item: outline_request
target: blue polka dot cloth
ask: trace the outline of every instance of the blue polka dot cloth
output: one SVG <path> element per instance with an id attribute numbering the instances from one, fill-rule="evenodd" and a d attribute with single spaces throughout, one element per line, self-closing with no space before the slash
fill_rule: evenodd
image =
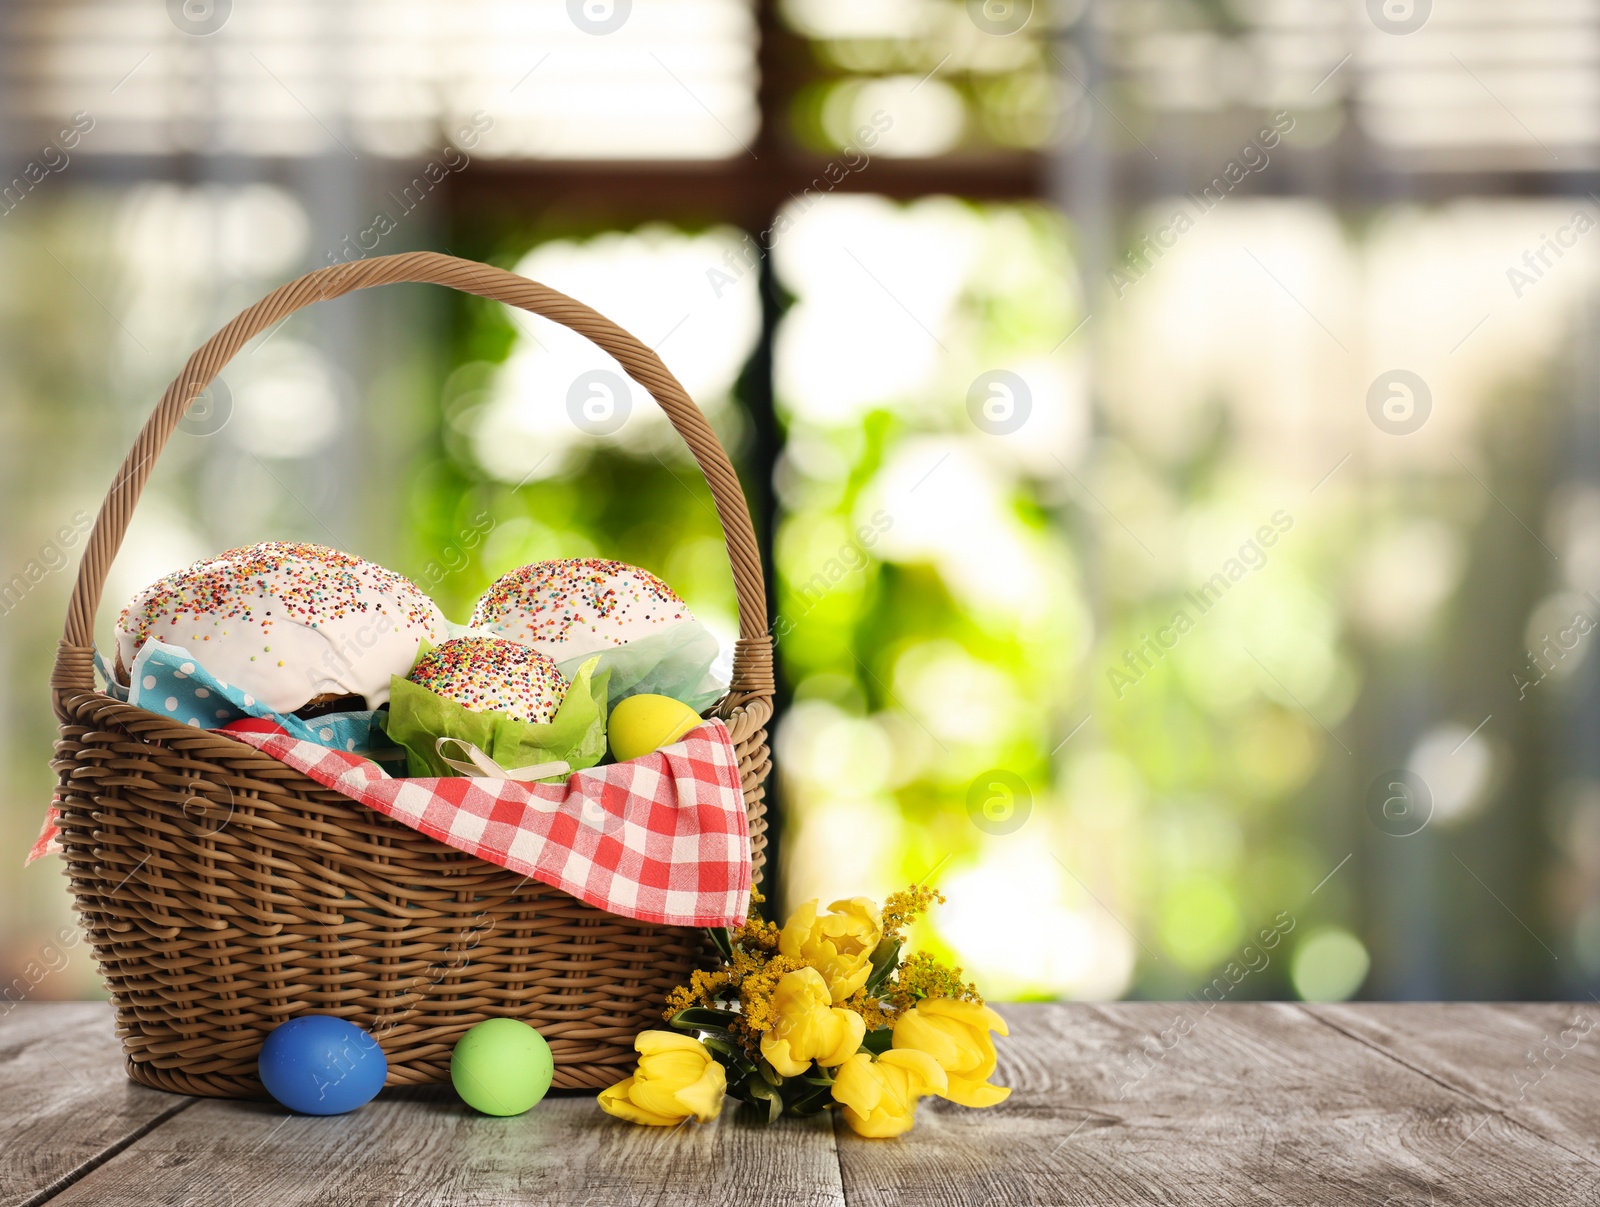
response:
<path id="1" fill-rule="evenodd" d="M 308 719 L 273 711 L 240 687 L 223 682 L 209 673 L 187 650 L 150 639 L 140 649 L 131 668 L 126 701 L 135 706 L 166 715 L 196 728 L 217 729 L 247 716 L 271 719 L 295 738 L 339 750 L 363 752 L 392 745 L 378 721 L 379 713 L 371 710 L 332 713 Z"/>

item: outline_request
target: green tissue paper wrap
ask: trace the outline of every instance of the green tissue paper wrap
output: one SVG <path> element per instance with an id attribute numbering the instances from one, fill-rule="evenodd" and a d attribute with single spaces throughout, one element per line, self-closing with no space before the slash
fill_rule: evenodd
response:
<path id="1" fill-rule="evenodd" d="M 406 750 L 409 776 L 418 777 L 449 777 L 461 774 L 444 762 L 435 749 L 438 737 L 449 737 L 473 744 L 507 771 L 545 762 L 566 761 L 573 771 L 597 765 L 606 753 L 608 672 L 598 668 L 599 656 L 591 656 L 575 669 L 566 695 L 550 722 L 533 723 L 517 720 L 502 712 L 473 712 L 407 679 L 394 676 L 385 728 L 391 740 Z"/>
<path id="2" fill-rule="evenodd" d="M 711 670 L 721 650 L 716 637 L 697 620 L 685 620 L 627 643 L 558 662 L 558 669 L 570 678 L 587 659 L 599 656 L 601 673 L 609 672 L 608 706 L 613 707 L 621 700 L 635 694 L 657 694 L 677 699 L 699 713 L 724 695 L 728 685 Z"/>

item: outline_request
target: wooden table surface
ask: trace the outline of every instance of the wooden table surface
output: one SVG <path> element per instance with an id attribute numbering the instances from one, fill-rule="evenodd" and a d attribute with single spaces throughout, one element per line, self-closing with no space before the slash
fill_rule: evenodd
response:
<path id="1" fill-rule="evenodd" d="M 734 1122 L 731 1105 L 717 1123 L 670 1131 L 627 1125 L 603 1115 L 589 1095 L 553 1096 L 522 1117 L 501 1120 L 472 1113 L 446 1088 L 388 1091 L 359 1112 L 336 1118 L 297 1117 L 274 1105 L 183 1098 L 127 1082 L 104 1004 L 20 1004 L 0 1021 L 0 1204 L 159 1204 L 165 1207 L 313 1204 L 322 1207 L 667 1204 L 1191 1204 L 1524 1204 L 1553 1207 L 1600 1205 L 1600 1006 L 1425 1004 L 1306 1006 L 1287 1004 L 1075 1004 L 1002 1006 L 1013 1032 L 1001 1045 L 999 1080 L 1015 1088 L 1008 1102 L 985 1112 L 924 1100 L 914 1132 L 896 1141 L 863 1141 L 827 1116 L 759 1129 Z"/>

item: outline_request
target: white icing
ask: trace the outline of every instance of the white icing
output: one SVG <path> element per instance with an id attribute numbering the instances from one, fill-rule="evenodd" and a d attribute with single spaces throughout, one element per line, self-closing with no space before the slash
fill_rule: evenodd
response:
<path id="1" fill-rule="evenodd" d="M 555 661 L 566 663 L 587 658 L 640 638 L 663 632 L 670 627 L 691 620 L 686 608 L 677 605 L 656 609 L 667 612 L 667 618 L 652 620 L 642 617 L 630 617 L 619 620 L 608 618 L 595 620 L 593 629 L 574 627 L 563 640 L 540 640 L 532 637 L 530 627 L 516 615 L 509 615 L 501 621 L 484 627 L 497 635 L 529 646 Z M 682 618 L 672 618 L 671 612 L 683 612 Z"/>
<path id="2" fill-rule="evenodd" d="M 589 605 L 586 593 L 564 583 L 548 590 L 542 599 L 524 584 L 519 587 L 522 598 L 497 619 L 479 619 L 480 611 L 474 610 L 474 632 L 489 633 L 531 647 L 556 662 L 568 664 L 695 619 L 686 604 L 678 600 L 653 598 L 649 589 L 641 586 L 642 571 L 624 565 L 620 570 L 603 575 L 603 582 L 591 588 L 599 593 L 610 587 L 619 600 L 605 616 Z M 571 612 L 571 619 L 560 636 L 549 636 L 553 625 L 552 614 L 562 615 Z M 486 599 L 515 574 L 507 576 L 484 594 Z M 587 581 L 589 570 L 579 574 Z M 559 601 L 549 596 L 560 594 Z"/>
<path id="3" fill-rule="evenodd" d="M 324 694 L 361 696 L 374 708 L 389 700 L 391 676 L 403 676 L 411 669 L 423 638 L 436 645 L 446 638 L 447 623 L 434 602 L 410 582 L 363 560 L 347 567 L 317 563 L 317 546 L 295 546 L 296 551 L 276 558 L 279 568 L 245 576 L 229 573 L 229 554 L 198 563 L 140 592 L 115 628 L 121 664 L 131 668 L 139 644 L 133 631 L 148 617 L 148 636 L 189 649 L 216 679 L 238 685 L 274 711 L 289 713 Z M 191 607 L 178 611 L 178 603 L 200 593 L 192 588 L 207 581 L 206 598 L 219 600 L 213 612 L 196 615 Z M 328 600 L 304 598 L 305 585 L 323 579 L 340 584 Z"/>

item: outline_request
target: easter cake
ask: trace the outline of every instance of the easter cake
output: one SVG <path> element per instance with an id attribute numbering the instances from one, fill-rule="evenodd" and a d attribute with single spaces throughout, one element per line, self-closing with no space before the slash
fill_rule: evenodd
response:
<path id="1" fill-rule="evenodd" d="M 566 694 L 568 683 L 550 659 L 533 648 L 503 639 L 472 635 L 449 640 L 420 657 L 407 679 L 474 712 L 502 712 L 519 721 L 539 724 L 551 720 Z"/>
<path id="2" fill-rule="evenodd" d="M 543 561 L 526 565 L 499 578 L 479 600 L 470 620 L 471 627 L 530 646 L 558 662 L 583 657 L 652 635 L 681 622 L 693 620 L 692 613 L 677 594 L 653 573 L 618 561 L 586 558 Z"/>
<path id="3" fill-rule="evenodd" d="M 243 688 L 270 709 L 283 713 L 328 706 L 376 707 L 388 700 L 391 676 L 407 674 L 423 641 L 443 642 L 449 627 L 435 603 L 409 580 L 372 562 L 315 544 L 271 541 L 223 552 L 163 578 L 138 593 L 122 612 L 115 626 L 117 680 L 125 685 L 140 648 L 151 638 L 190 651 L 216 678 Z"/>

